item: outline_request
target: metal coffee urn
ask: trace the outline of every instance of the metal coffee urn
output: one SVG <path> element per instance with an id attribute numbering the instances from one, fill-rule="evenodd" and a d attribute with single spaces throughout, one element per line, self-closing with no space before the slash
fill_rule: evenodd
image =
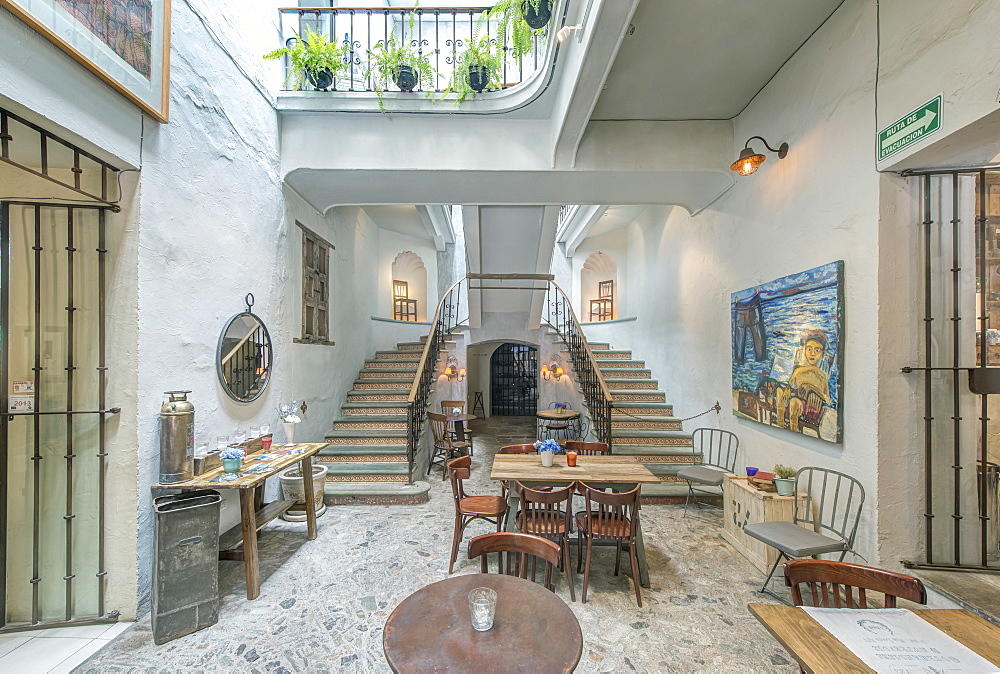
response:
<path id="1" fill-rule="evenodd" d="M 194 407 L 185 396 L 192 391 L 166 391 L 170 399 L 162 404 L 160 418 L 160 484 L 179 483 L 193 479 L 194 439 Z"/>

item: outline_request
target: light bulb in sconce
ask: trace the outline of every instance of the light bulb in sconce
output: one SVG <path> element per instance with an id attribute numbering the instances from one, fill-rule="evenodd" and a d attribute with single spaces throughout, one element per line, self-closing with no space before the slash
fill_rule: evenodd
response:
<path id="1" fill-rule="evenodd" d="M 553 375 L 556 380 L 558 380 L 563 376 L 564 372 L 562 367 L 557 367 L 554 372 Z"/>
<path id="2" fill-rule="evenodd" d="M 550 376 L 550 373 L 549 368 L 545 365 L 543 365 L 540 370 L 543 378 L 545 380 L 549 380 Z"/>
<path id="3" fill-rule="evenodd" d="M 458 379 L 459 382 L 464 381 L 466 377 L 466 369 L 463 368 L 459 370 Z"/>

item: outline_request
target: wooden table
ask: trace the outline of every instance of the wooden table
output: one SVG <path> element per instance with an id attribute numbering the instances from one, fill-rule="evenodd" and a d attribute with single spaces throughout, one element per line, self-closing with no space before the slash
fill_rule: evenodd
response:
<path id="1" fill-rule="evenodd" d="M 579 622 L 565 602 L 554 593 L 535 583 L 517 577 L 497 574 L 472 574 L 451 577 L 424 587 L 404 599 L 389 616 L 384 629 L 383 644 L 386 658 L 393 672 L 571 672 L 581 657 L 583 640 Z M 496 590 L 498 597 L 493 629 L 482 632 L 473 630 L 467 594 L 476 587 L 487 587 Z"/>
<path id="2" fill-rule="evenodd" d="M 574 481 L 586 482 L 589 486 L 600 489 L 612 488 L 617 491 L 629 491 L 639 484 L 657 484 L 661 481 L 634 457 L 610 455 L 598 456 L 577 456 L 577 467 L 567 467 L 565 455 L 554 455 L 552 467 L 542 467 L 539 454 L 497 454 L 494 458 L 491 474 L 491 480 L 517 480 L 528 486 L 563 486 Z M 642 587 L 650 587 L 648 569 L 640 520 L 636 530 L 635 544 L 639 570 L 639 582 Z M 508 491 L 508 506 L 504 529 L 508 531 L 514 528 L 513 514 L 517 512 L 519 499 L 512 486 Z"/>
<path id="3" fill-rule="evenodd" d="M 573 425 L 576 430 L 576 436 L 580 436 L 580 430 L 579 421 L 581 417 L 581 412 L 577 410 L 544 409 L 536 411 L 535 415 L 536 419 L 536 438 L 540 439 L 540 430 L 548 422 L 559 421 L 563 421 Z"/>
<path id="4" fill-rule="evenodd" d="M 799 607 L 764 604 L 748 604 L 748 609 L 781 644 L 805 672 L 874 672 L 867 665 L 834 636 Z M 925 609 L 912 611 L 917 615 L 1000 668 L 1000 628 L 966 610 L 958 609 Z"/>
<path id="5" fill-rule="evenodd" d="M 294 500 L 277 501 L 263 506 L 259 511 L 256 507 L 253 490 L 263 484 L 267 478 L 295 463 L 300 463 L 305 491 L 307 535 L 309 541 L 317 537 L 312 466 L 312 457 L 325 447 L 326 443 L 273 445 L 265 452 L 248 455 L 235 479 L 229 479 L 221 467 L 197 476 L 183 483 L 152 485 L 154 490 L 240 489 L 241 524 L 222 534 L 219 540 L 219 560 L 243 560 L 245 567 L 247 598 L 251 600 L 259 596 L 261 583 L 257 539 L 257 531 L 294 505 Z M 236 549 L 242 541 L 242 549 Z"/>

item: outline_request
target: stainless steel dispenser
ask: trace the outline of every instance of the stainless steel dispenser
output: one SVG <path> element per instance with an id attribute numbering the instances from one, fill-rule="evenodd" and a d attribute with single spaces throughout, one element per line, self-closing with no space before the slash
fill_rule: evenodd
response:
<path id="1" fill-rule="evenodd" d="M 194 444 L 194 405 L 187 400 L 186 396 L 191 390 L 165 392 L 170 399 L 162 404 L 160 419 L 160 484 L 168 484 L 183 482 L 193 478 Z"/>

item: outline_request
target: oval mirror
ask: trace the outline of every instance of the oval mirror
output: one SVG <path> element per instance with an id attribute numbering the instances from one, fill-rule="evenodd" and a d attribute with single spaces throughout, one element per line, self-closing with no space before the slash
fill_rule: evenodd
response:
<path id="1" fill-rule="evenodd" d="M 227 323 L 220 336 L 217 353 L 217 368 L 220 381 L 227 394 L 233 399 L 240 402 L 251 402 L 261 395 L 270 378 L 272 363 L 272 346 L 268 331 L 260 318 L 251 312 L 254 296 L 247 294 L 247 310 L 232 317 Z"/>

